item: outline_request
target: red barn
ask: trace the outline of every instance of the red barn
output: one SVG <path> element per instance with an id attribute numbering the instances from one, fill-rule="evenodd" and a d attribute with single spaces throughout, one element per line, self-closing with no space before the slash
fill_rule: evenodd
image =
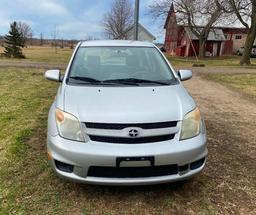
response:
<path id="1" fill-rule="evenodd" d="M 164 27 L 166 31 L 164 46 L 167 53 L 171 55 L 184 56 L 193 56 L 198 55 L 199 51 L 199 41 L 197 37 L 192 33 L 188 26 L 182 25 L 177 24 L 176 14 L 172 5 L 168 14 Z M 206 44 L 206 56 L 214 56 L 229 55 L 235 53 L 237 49 L 243 46 L 246 38 L 247 30 L 244 28 L 239 28 L 217 27 L 213 27 L 210 32 L 207 39 Z M 197 28 L 203 28 L 198 26 Z"/>

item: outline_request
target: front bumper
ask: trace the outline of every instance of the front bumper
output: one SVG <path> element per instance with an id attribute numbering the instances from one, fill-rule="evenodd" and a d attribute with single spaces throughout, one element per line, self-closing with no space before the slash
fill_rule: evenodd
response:
<path id="1" fill-rule="evenodd" d="M 64 139 L 59 136 L 52 136 L 48 134 L 47 141 L 47 149 L 51 156 L 50 164 L 58 176 L 72 181 L 84 183 L 107 185 L 143 185 L 164 183 L 182 180 L 189 178 L 201 172 L 205 165 L 205 159 L 202 165 L 195 169 L 190 169 L 190 164 L 201 159 L 206 157 L 207 153 L 206 134 L 201 134 L 196 137 L 187 140 L 181 141 L 175 138 L 172 140 L 154 143 L 140 144 L 114 144 L 90 141 L 87 143 L 81 143 Z M 162 176 L 150 177 L 123 178 L 97 177 L 88 176 L 88 171 L 91 166 L 110 167 L 115 167 L 117 157 L 144 157 L 146 156 L 150 156 L 154 157 L 154 165 L 157 166 L 175 164 L 179 166 L 188 165 L 189 168 L 185 171 L 180 171 L 176 174 Z M 70 173 L 62 171 L 56 167 L 55 161 L 59 161 L 73 166 L 73 170 Z"/>

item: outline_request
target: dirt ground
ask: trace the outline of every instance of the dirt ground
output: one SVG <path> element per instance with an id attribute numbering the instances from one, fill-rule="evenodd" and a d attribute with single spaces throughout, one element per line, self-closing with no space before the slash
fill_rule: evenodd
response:
<path id="1" fill-rule="evenodd" d="M 210 202 L 214 203 L 220 213 L 245 214 L 256 214 L 256 103 L 247 98 L 243 95 L 217 83 L 202 79 L 201 75 L 206 72 L 219 72 L 232 73 L 255 72 L 255 70 L 222 68 L 219 71 L 215 68 L 201 68 L 199 69 L 194 69 L 194 75 L 193 79 L 185 83 L 185 85 L 189 91 L 194 97 L 204 115 L 206 122 L 208 134 L 209 151 L 208 164 L 205 170 L 204 174 L 212 180 L 215 186 L 210 189 L 214 190 L 209 196 Z"/>
<path id="2" fill-rule="evenodd" d="M 0 68 L 12 67 L 19 68 L 36 68 L 53 69 L 60 69 L 64 70 L 66 68 L 66 64 L 60 63 L 61 64 L 52 63 L 48 63 L 42 62 L 40 63 L 27 60 L 25 61 L 19 61 L 5 60 L 1 60 L 0 63 Z"/>

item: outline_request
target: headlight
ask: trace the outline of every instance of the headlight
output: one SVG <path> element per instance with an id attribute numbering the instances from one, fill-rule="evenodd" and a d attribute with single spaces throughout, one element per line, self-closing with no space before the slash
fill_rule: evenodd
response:
<path id="1" fill-rule="evenodd" d="M 81 127 L 81 125 L 77 118 L 74 116 L 68 113 L 62 111 L 58 109 L 57 108 L 55 113 L 56 119 L 56 121 L 59 134 L 61 137 L 72 140 L 83 142 L 85 142 L 85 134 Z"/>
<path id="2" fill-rule="evenodd" d="M 188 139 L 196 136 L 200 133 L 202 125 L 202 121 L 200 112 L 198 108 L 195 109 L 187 114 L 185 116 L 182 122 L 182 126 L 180 140 Z"/>

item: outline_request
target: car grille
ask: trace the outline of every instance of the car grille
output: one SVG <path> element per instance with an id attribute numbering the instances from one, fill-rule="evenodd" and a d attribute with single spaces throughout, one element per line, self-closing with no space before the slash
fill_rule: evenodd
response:
<path id="1" fill-rule="evenodd" d="M 177 127 L 178 123 L 177 121 L 170 121 L 166 122 L 146 123 L 121 124 L 116 123 L 99 123 L 85 122 L 86 132 L 92 141 L 108 143 L 125 144 L 134 144 L 151 143 L 164 141 L 171 140 L 175 137 L 175 135 L 178 131 Z M 129 133 L 130 130 L 136 130 L 139 129 L 138 136 L 130 136 Z"/>
<path id="2" fill-rule="evenodd" d="M 138 127 L 144 129 L 154 129 L 161 128 L 172 127 L 176 127 L 177 125 L 177 121 L 168 121 L 168 122 L 150 123 L 145 123 L 127 124 L 123 124 L 115 123 L 117 124 L 109 123 L 96 123 L 86 122 L 85 124 L 87 128 L 102 129 L 114 129 L 114 130 L 127 128 L 128 127 Z"/>
<path id="3" fill-rule="evenodd" d="M 116 137 L 97 136 L 90 135 L 90 139 L 94 141 L 103 142 L 126 144 L 126 143 L 133 144 L 146 143 L 159 142 L 173 139 L 175 135 L 173 134 L 171 134 L 169 135 L 156 136 L 150 137 L 146 137 L 134 138 Z"/>

